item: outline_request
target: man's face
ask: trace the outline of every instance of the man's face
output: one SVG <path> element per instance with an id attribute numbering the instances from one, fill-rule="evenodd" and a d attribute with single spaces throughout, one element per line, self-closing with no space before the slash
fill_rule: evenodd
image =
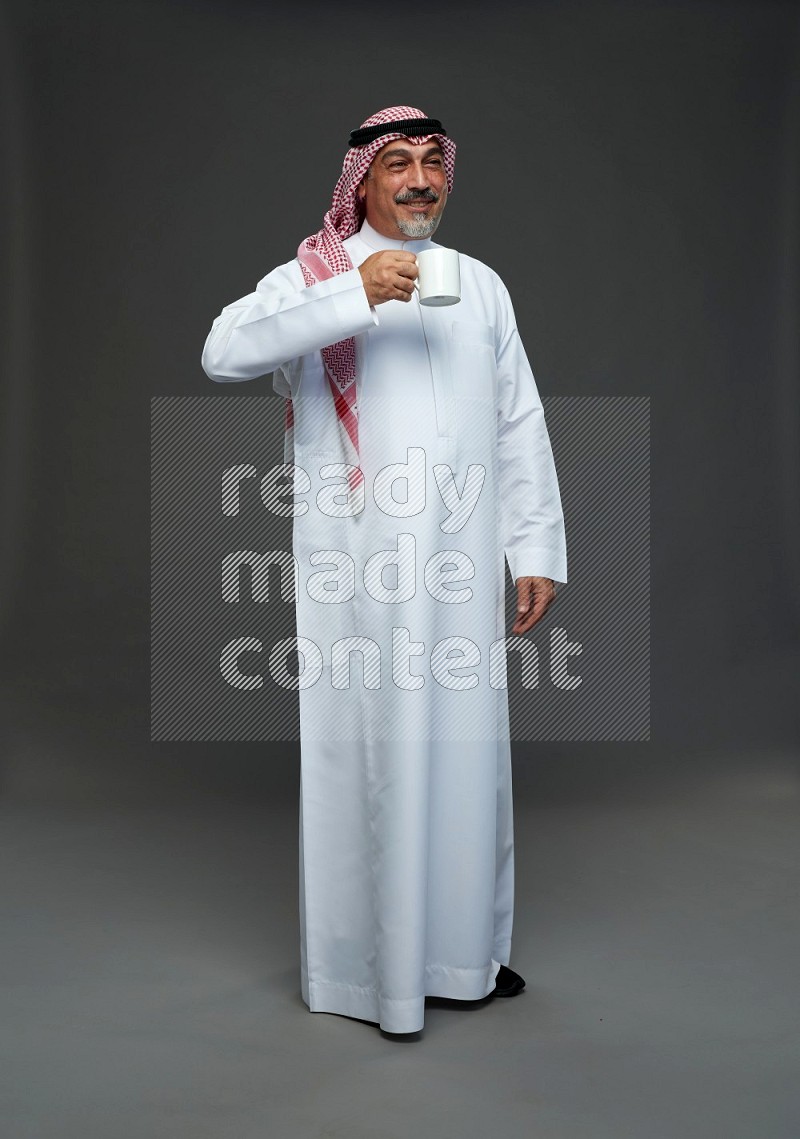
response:
<path id="1" fill-rule="evenodd" d="M 447 199 L 447 185 L 442 148 L 434 141 L 419 145 L 413 145 L 402 138 L 387 144 L 375 155 L 367 175 L 358 188 L 358 197 L 365 202 L 367 222 L 381 235 L 396 239 L 428 237 L 436 230 Z"/>

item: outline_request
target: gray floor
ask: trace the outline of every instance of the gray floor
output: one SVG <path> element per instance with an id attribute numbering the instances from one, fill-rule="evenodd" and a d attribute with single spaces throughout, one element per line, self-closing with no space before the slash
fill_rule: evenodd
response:
<path id="1" fill-rule="evenodd" d="M 624 745 L 601 745 L 589 759 L 555 761 L 545 744 L 515 762 L 517 909 L 512 963 L 529 982 L 520 997 L 462 1009 L 431 1003 L 419 1038 L 390 1038 L 366 1023 L 307 1011 L 299 996 L 296 912 L 296 758 L 274 761 L 275 776 L 231 785 L 220 774 L 220 749 L 123 744 L 110 727 L 94 743 L 108 748 L 108 765 L 85 765 L 80 725 L 30 723 L 11 732 L 7 742 L 3 926 L 3 1134 L 12 1139 L 183 1139 L 261 1139 L 268 1135 L 360 1138 L 497 1136 L 551 1139 L 795 1139 L 800 1133 L 797 1085 L 797 766 L 789 754 L 657 756 L 633 763 Z"/>

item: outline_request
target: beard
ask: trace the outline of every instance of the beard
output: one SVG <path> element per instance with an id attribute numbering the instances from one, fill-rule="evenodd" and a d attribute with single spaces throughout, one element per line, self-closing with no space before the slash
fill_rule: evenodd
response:
<path id="1" fill-rule="evenodd" d="M 429 237 L 437 230 L 441 215 L 437 215 L 429 218 L 422 217 L 415 219 L 398 218 L 396 223 L 398 227 L 407 237 L 418 239 Z"/>
<path id="2" fill-rule="evenodd" d="M 397 220 L 397 226 L 406 237 L 419 239 L 431 236 L 437 229 L 441 215 L 441 211 L 435 216 L 430 217 L 403 218 Z M 406 204 L 410 202 L 428 202 L 433 206 L 439 199 L 439 195 L 429 188 L 424 190 L 412 191 L 406 191 L 397 195 L 394 200 L 397 205 Z"/>

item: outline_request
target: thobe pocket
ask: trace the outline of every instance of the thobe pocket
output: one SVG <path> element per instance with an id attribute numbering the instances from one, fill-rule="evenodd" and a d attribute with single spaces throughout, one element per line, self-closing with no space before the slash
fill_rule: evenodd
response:
<path id="1" fill-rule="evenodd" d="M 478 322 L 461 322 L 453 321 L 451 331 L 451 371 L 455 398 L 494 400 L 496 385 L 496 365 L 494 329 L 489 325 Z"/>

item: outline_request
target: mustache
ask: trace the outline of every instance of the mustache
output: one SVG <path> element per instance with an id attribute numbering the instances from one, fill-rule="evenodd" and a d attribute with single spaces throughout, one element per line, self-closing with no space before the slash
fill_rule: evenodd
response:
<path id="1" fill-rule="evenodd" d="M 406 204 L 410 202 L 418 202 L 425 201 L 436 202 L 440 199 L 438 194 L 429 188 L 421 191 L 408 191 L 400 193 L 394 197 L 395 204 Z"/>

